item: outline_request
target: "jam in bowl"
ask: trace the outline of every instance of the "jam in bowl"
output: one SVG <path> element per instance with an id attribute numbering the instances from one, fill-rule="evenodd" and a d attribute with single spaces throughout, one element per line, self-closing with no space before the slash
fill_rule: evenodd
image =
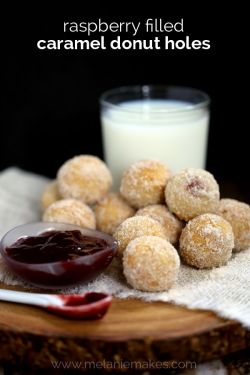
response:
<path id="1" fill-rule="evenodd" d="M 74 285 L 81 282 L 87 282 L 92 280 L 105 270 L 112 260 L 115 254 L 117 246 L 116 242 L 113 237 L 101 232 L 89 229 L 85 229 L 71 224 L 53 223 L 38 222 L 21 225 L 9 231 L 2 239 L 0 245 L 0 252 L 5 262 L 13 272 L 29 283 L 36 286 L 46 288 L 59 288 Z"/>

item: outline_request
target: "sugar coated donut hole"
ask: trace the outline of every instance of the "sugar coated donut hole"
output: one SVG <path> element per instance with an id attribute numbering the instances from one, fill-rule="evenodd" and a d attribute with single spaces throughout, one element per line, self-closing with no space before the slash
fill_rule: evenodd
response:
<path id="1" fill-rule="evenodd" d="M 183 226 L 183 223 L 175 216 L 171 213 L 165 205 L 157 204 L 155 205 L 150 205 L 140 209 L 136 212 L 136 215 L 143 216 L 148 216 L 160 222 L 162 225 L 165 231 L 166 237 L 169 241 L 170 243 L 175 244 L 178 242 Z"/>
<path id="2" fill-rule="evenodd" d="M 43 191 L 41 198 L 41 207 L 43 211 L 49 206 L 53 203 L 61 199 L 61 197 L 59 193 L 57 181 L 55 180 L 52 181 L 46 185 Z"/>
<path id="3" fill-rule="evenodd" d="M 43 215 L 43 221 L 73 224 L 85 228 L 96 229 L 96 223 L 95 216 L 91 208 L 82 202 L 74 199 L 64 199 L 56 202 L 49 206 L 45 211 Z"/>
<path id="4" fill-rule="evenodd" d="M 220 194 L 219 193 L 219 187 L 212 174 L 204 170 L 200 169 L 189 168 L 177 173 L 170 178 L 166 186 L 165 193 L 166 202 L 169 209 L 181 219 L 187 221 L 203 213 L 216 213 L 218 207 Z"/>
<path id="5" fill-rule="evenodd" d="M 170 175 L 168 168 L 162 163 L 158 161 L 152 160 L 143 160 L 135 163 L 130 166 L 123 174 L 121 182 L 120 191 L 121 195 L 128 201 L 130 205 L 136 208 L 144 207 L 151 204 L 155 204 L 164 202 L 164 190 L 168 179 Z"/>
<path id="6" fill-rule="evenodd" d="M 116 240 L 117 240 L 118 244 L 118 255 L 122 256 L 125 249 L 130 241 L 136 238 L 141 236 L 148 235 L 157 236 L 166 239 L 165 231 L 162 225 L 157 221 L 152 218 L 145 216 L 135 216 L 125 220 L 123 223 L 121 223 L 113 235 Z"/>
<path id="7" fill-rule="evenodd" d="M 97 229 L 112 235 L 120 224 L 125 220 L 130 217 L 134 215 L 135 211 L 123 198 L 119 193 L 109 193 L 106 197 L 101 200 L 95 207 L 95 212 L 97 225 Z"/>
<path id="8" fill-rule="evenodd" d="M 186 227 L 183 230 L 180 239 L 180 255 L 185 263 L 200 269 L 217 267 L 226 264 L 232 254 L 232 250 L 234 246 L 234 237 L 232 228 L 229 222 L 228 222 L 220 216 L 213 214 L 204 214 L 196 217 L 187 223 Z"/>
<path id="9" fill-rule="evenodd" d="M 180 260 L 177 252 L 173 246 L 165 239 L 153 236 L 142 236 L 130 241 L 124 252 L 123 263 L 124 274 L 128 283 L 134 288 L 142 291 L 153 292 L 158 292 L 168 290 L 177 279 L 180 265 Z"/>
<path id="10" fill-rule="evenodd" d="M 78 199 L 89 205 L 93 205 L 102 199 L 108 192 L 112 183 L 112 177 L 110 172 L 105 163 L 95 156 L 87 155 L 79 155 L 67 161 L 62 165 L 57 174 L 59 192 L 63 198 L 71 198 Z"/>
<path id="11" fill-rule="evenodd" d="M 232 199 L 221 199 L 219 203 L 218 214 L 220 215 L 230 223 L 233 229 L 235 240 L 235 250 L 238 251 L 244 250 L 250 247 L 250 207 L 248 204 Z"/>

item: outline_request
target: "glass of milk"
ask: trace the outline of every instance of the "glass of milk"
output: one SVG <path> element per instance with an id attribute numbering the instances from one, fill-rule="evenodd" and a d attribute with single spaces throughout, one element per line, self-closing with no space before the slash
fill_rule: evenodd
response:
<path id="1" fill-rule="evenodd" d="M 129 165 L 136 161 L 146 159 L 154 159 L 162 161 L 174 172 L 188 167 L 205 168 L 209 118 L 209 108 L 210 100 L 207 94 L 196 89 L 184 87 L 144 85 L 146 86 L 128 86 L 110 90 L 104 93 L 100 98 L 102 131 L 105 160 L 114 177 L 114 188 L 118 189 L 122 173 Z"/>

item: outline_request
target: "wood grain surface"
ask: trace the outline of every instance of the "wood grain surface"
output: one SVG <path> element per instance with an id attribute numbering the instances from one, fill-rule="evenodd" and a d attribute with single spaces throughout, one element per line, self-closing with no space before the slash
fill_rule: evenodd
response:
<path id="1" fill-rule="evenodd" d="M 211 312 L 192 310 L 160 302 L 149 303 L 137 300 L 114 300 L 111 307 L 107 314 L 102 320 L 94 321 L 74 321 L 55 316 L 38 308 L 15 304 L 0 302 L 0 361 L 15 364 L 47 368 L 51 367 L 53 361 L 180 361 L 186 360 L 193 361 L 203 361 L 222 356 L 245 348 L 250 346 L 250 333 L 237 322 L 221 319 Z"/>

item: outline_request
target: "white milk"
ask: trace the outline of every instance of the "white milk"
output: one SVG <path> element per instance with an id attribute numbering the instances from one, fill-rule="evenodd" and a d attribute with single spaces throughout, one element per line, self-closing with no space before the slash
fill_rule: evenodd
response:
<path id="1" fill-rule="evenodd" d="M 165 163 L 174 172 L 188 167 L 205 168 L 207 139 L 209 116 L 209 112 L 207 108 L 201 107 L 195 108 L 189 103 L 180 101 L 168 100 L 144 99 L 125 102 L 117 106 L 110 107 L 102 111 L 102 127 L 105 159 L 114 177 L 114 189 L 118 188 L 121 175 L 124 169 L 134 162 L 143 159 L 157 159 Z"/>

